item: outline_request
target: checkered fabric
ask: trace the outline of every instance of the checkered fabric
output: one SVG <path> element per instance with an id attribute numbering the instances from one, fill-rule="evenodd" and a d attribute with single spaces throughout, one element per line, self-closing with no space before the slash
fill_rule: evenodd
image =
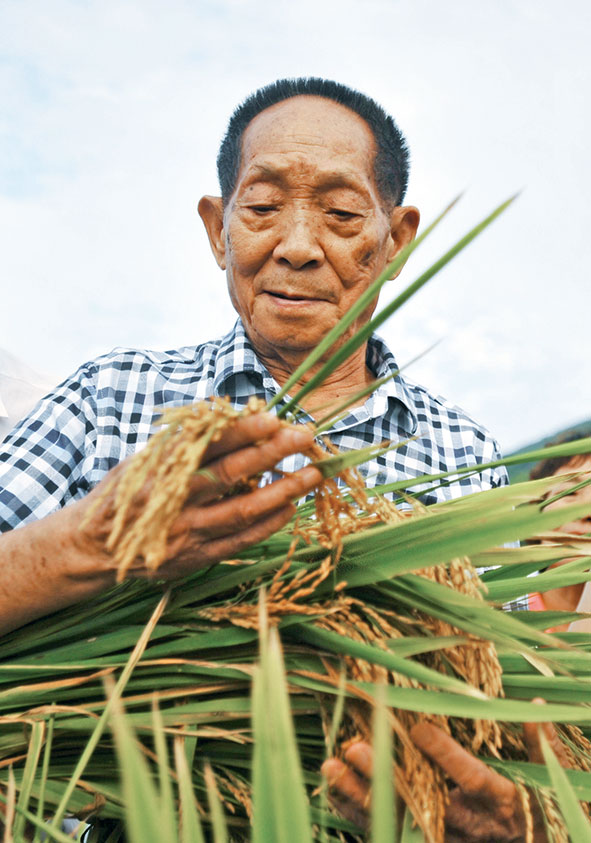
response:
<path id="1" fill-rule="evenodd" d="M 252 394 L 268 401 L 280 387 L 257 358 L 240 321 L 226 337 L 197 346 L 166 352 L 119 349 L 86 364 L 39 403 L 0 446 L 0 533 L 44 516 L 85 495 L 114 466 L 146 443 L 161 409 L 213 396 L 228 395 L 237 407 L 243 406 Z M 339 449 L 350 450 L 387 440 L 398 441 L 416 437 L 398 449 L 378 457 L 361 468 L 369 487 L 402 480 L 410 480 L 419 476 L 492 461 L 499 458 L 498 446 L 488 433 L 459 409 L 398 375 L 371 395 L 366 403 L 335 423 L 328 435 Z M 506 484 L 506 470 L 494 468 L 429 491 L 424 485 L 422 501 L 431 503 Z M 367 365 L 378 379 L 398 370 L 395 359 L 381 339 L 375 336 L 368 343 Z M 283 461 L 281 470 L 292 471 L 302 466 L 304 458 L 297 454 Z"/>

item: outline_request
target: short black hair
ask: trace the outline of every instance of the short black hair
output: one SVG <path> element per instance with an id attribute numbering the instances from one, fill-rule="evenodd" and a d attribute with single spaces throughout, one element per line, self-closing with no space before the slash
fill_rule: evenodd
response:
<path id="1" fill-rule="evenodd" d="M 575 469 L 586 461 L 588 454 L 577 455 L 548 458 L 541 461 L 534 466 L 530 473 L 530 479 L 534 480 L 552 476 L 561 468 L 567 465 L 571 465 Z M 567 432 L 559 436 L 548 443 L 543 447 L 550 447 L 556 445 L 577 441 L 586 437 L 588 434 L 575 429 Z"/>
<path id="2" fill-rule="evenodd" d="M 374 171 L 378 190 L 383 201 L 389 205 L 400 205 L 404 198 L 408 182 L 409 162 L 409 153 L 405 139 L 391 116 L 374 100 L 362 93 L 337 82 L 317 77 L 302 77 L 281 79 L 259 89 L 250 95 L 236 108 L 231 117 L 217 157 L 218 175 L 224 206 L 235 190 L 241 159 L 243 134 L 250 122 L 260 113 L 273 105 L 299 95 L 307 95 L 324 97 L 344 106 L 355 112 L 367 123 L 375 138 L 377 150 L 374 165 Z"/>

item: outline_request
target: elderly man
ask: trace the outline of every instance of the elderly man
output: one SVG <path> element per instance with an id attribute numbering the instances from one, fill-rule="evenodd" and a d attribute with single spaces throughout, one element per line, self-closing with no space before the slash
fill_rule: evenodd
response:
<path id="1" fill-rule="evenodd" d="M 233 115 L 218 158 L 222 197 L 204 197 L 198 206 L 217 263 L 226 273 L 230 296 L 241 319 L 225 338 L 169 353 L 117 351 L 84 365 L 39 405 L 9 436 L 0 458 L 0 622 L 3 631 L 86 598 L 115 583 L 113 559 L 103 546 L 114 513 L 108 496 L 82 528 L 83 518 L 121 462 L 146 441 L 159 408 L 226 393 L 240 407 L 254 394 L 269 399 L 397 253 L 414 238 L 420 218 L 416 208 L 402 205 L 407 179 L 408 157 L 404 141 L 392 119 L 369 98 L 331 81 L 283 80 L 254 93 Z M 312 490 L 321 476 L 300 457 L 312 437 L 308 429 L 280 429 L 274 417 L 246 419 L 206 452 L 207 474 L 197 477 L 188 501 L 169 538 L 168 558 L 158 576 L 174 578 L 227 557 L 276 531 L 293 515 L 293 501 Z M 463 412 L 398 377 L 352 408 L 330 431 L 334 444 L 346 449 L 386 439 L 416 437 L 403 448 L 365 466 L 369 483 L 382 483 L 487 462 L 499 454 L 492 439 Z M 453 743 L 431 753 L 437 762 L 456 758 L 450 774 L 461 765 L 464 802 L 455 808 L 454 827 L 467 840 L 480 840 L 481 816 L 495 818 L 495 840 L 525 840 L 517 794 L 511 783 L 492 772 L 475 786 L 469 772 L 481 769 Z M 397 370 L 393 356 L 376 336 L 337 369 L 303 406 L 311 418 L 319 408 L 354 395 L 376 378 Z M 485 471 L 425 497 L 427 502 L 505 483 L 505 473 Z M 270 470 L 279 463 L 288 473 L 273 483 L 237 497 L 222 497 L 244 475 Z M 371 306 L 352 328 L 368 320 Z"/>

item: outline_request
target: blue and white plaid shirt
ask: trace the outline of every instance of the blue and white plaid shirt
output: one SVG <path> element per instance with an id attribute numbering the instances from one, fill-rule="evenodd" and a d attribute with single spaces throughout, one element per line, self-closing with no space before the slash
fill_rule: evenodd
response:
<path id="1" fill-rule="evenodd" d="M 144 445 L 162 408 L 227 394 L 237 407 L 243 406 L 253 394 L 268 401 L 280 388 L 258 359 L 239 319 L 233 330 L 221 339 L 168 352 L 118 349 L 84 365 L 46 397 L 15 428 L 0 447 L 0 533 L 42 517 L 83 496 L 116 464 Z M 328 435 L 340 450 L 356 449 L 370 444 L 415 438 L 397 450 L 381 455 L 361 467 L 369 487 L 494 461 L 501 456 L 493 438 L 461 410 L 397 375 L 332 427 Z M 422 501 L 432 503 L 508 483 L 505 469 L 486 470 L 424 494 Z M 381 339 L 374 335 L 368 343 L 367 365 L 378 379 L 398 370 L 393 356 Z M 297 454 L 282 462 L 282 470 L 293 471 L 303 465 L 304 458 Z"/>

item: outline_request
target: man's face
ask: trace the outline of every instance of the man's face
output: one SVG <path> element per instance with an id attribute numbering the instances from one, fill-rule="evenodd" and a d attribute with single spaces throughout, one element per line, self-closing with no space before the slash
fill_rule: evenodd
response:
<path id="1" fill-rule="evenodd" d="M 374 177 L 375 140 L 366 122 L 355 113 L 327 99 L 300 95 L 271 107 L 255 117 L 244 133 L 241 164 L 236 189 L 226 207 L 217 251 L 212 241 L 219 264 L 226 267 L 230 296 L 257 350 L 264 355 L 297 356 L 308 353 L 336 323 L 402 247 L 413 237 L 419 220 L 416 209 L 385 210 Z M 355 324 L 352 330 L 369 318 L 375 304 Z"/>
<path id="2" fill-rule="evenodd" d="M 547 509 L 556 509 L 575 504 L 589 503 L 589 511 L 587 515 L 576 521 L 570 522 L 560 527 L 560 532 L 570 533 L 576 535 L 591 535 L 591 485 L 586 485 L 572 493 L 561 498 L 548 506 Z M 591 456 L 585 456 L 576 458 L 562 466 L 555 476 L 560 482 L 560 476 L 567 473 L 576 471 L 591 472 Z M 552 490 L 550 495 L 555 495 L 573 486 L 573 483 L 558 483 Z"/>

